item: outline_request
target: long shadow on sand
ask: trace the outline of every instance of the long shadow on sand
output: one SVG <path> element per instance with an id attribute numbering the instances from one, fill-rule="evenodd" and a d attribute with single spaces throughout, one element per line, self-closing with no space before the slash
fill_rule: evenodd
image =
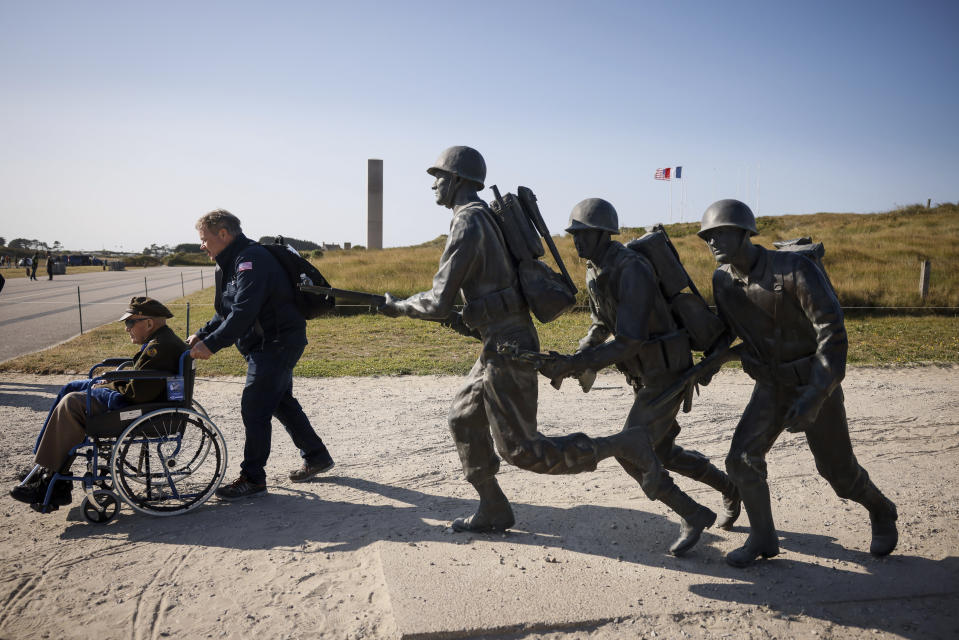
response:
<path id="1" fill-rule="evenodd" d="M 77 506 L 72 507 L 62 539 L 80 539 L 107 536 L 113 540 L 195 545 L 245 550 L 286 548 L 306 556 L 355 550 L 383 541 L 411 543 L 434 542 L 466 546 L 476 539 L 503 540 L 507 545 L 562 549 L 662 570 L 679 571 L 712 579 L 690 585 L 689 592 L 707 600 L 765 606 L 784 615 L 804 614 L 846 626 L 883 629 L 909 637 L 929 637 L 930 619 L 917 627 L 909 608 L 883 607 L 883 601 L 959 594 L 959 556 L 936 561 L 917 556 L 895 555 L 878 561 L 862 549 L 846 549 L 829 536 L 781 531 L 782 555 L 744 570 L 731 569 L 723 562 L 723 552 L 711 544 L 720 538 L 708 530 L 689 558 L 672 558 L 665 551 L 677 531 L 677 522 L 657 514 L 618 507 L 581 505 L 565 508 L 514 502 L 518 528 L 507 534 L 485 536 L 451 533 L 446 524 L 453 517 L 472 512 L 476 501 L 447 497 L 352 477 L 331 477 L 304 486 L 304 491 L 275 486 L 269 495 L 240 503 L 223 504 L 213 501 L 196 512 L 175 518 L 150 518 L 124 510 L 117 520 L 104 526 L 86 524 Z M 324 500 L 317 495 L 328 484 L 365 494 L 361 502 Z M 873 602 L 879 612 L 875 618 L 863 614 L 863 607 L 844 606 Z M 802 553 L 826 560 L 826 566 L 796 559 Z M 742 537 L 746 529 L 740 525 L 734 534 Z M 103 554 L 116 552 L 111 545 Z M 381 534 L 386 523 L 391 532 Z M 868 536 L 868 520 L 863 533 Z"/>
<path id="2" fill-rule="evenodd" d="M 35 429 L 38 434 L 53 400 L 61 389 L 61 385 L 55 385 L 35 383 L 4 382 L 0 384 L 0 406 L 29 408 L 41 412 L 43 416 Z"/>

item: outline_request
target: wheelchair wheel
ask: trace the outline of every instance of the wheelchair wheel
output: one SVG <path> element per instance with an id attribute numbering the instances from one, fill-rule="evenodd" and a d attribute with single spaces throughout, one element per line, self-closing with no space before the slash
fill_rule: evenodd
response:
<path id="1" fill-rule="evenodd" d="M 82 502 L 81 507 L 83 514 L 87 521 L 96 524 L 105 524 L 114 518 L 117 514 L 119 510 L 119 501 L 114 493 L 110 491 L 97 490 L 90 496 L 86 496 Z"/>
<path id="2" fill-rule="evenodd" d="M 135 510 L 155 516 L 177 515 L 193 509 L 207 500 L 223 480 L 227 465 L 227 452 L 223 437 L 219 430 L 205 415 L 182 408 L 167 408 L 152 412 L 131 423 L 117 440 L 111 461 L 111 469 L 114 485 L 121 498 Z"/>

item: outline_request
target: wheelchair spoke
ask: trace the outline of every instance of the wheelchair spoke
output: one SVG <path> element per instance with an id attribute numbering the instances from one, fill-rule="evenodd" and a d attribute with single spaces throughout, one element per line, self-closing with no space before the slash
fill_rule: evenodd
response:
<path id="1" fill-rule="evenodd" d="M 122 498 L 137 510 L 156 515 L 169 515 L 188 510 L 205 501 L 222 480 L 226 465 L 226 452 L 221 434 L 207 417 L 189 410 L 172 409 L 152 414 L 132 424 L 125 433 L 113 459 L 115 483 Z"/>

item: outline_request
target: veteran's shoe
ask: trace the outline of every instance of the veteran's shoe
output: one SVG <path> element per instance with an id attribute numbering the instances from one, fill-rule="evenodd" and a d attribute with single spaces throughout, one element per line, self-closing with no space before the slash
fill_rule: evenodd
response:
<path id="1" fill-rule="evenodd" d="M 11 497 L 21 502 L 29 504 L 38 504 L 43 502 L 50 482 L 48 478 L 44 478 L 29 484 L 16 486 L 10 492 Z M 54 485 L 49 501 L 50 510 L 55 510 L 60 506 L 69 505 L 72 501 L 72 482 L 60 480 Z"/>
<path id="2" fill-rule="evenodd" d="M 326 458 L 313 463 L 304 461 L 303 466 L 289 473 L 289 477 L 291 481 L 296 483 L 305 482 L 322 473 L 329 471 L 334 468 L 335 463 L 331 457 L 327 456 Z"/>
<path id="3" fill-rule="evenodd" d="M 230 501 L 267 495 L 267 485 L 254 483 L 250 482 L 244 475 L 240 475 L 235 481 L 228 485 L 219 487 L 214 494 L 221 500 Z"/>

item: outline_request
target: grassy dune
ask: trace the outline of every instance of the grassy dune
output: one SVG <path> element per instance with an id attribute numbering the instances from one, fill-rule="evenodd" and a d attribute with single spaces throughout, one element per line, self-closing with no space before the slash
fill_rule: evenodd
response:
<path id="1" fill-rule="evenodd" d="M 826 213 L 758 218 L 760 234 L 754 238 L 755 243 L 771 248 L 774 242 L 808 235 L 826 247 L 824 263 L 843 306 L 959 306 L 959 204 L 944 204 L 930 210 L 917 205 L 882 214 L 844 214 Z M 376 292 L 388 291 L 402 297 L 429 288 L 444 242 L 443 237 L 426 244 L 414 247 L 386 249 L 380 252 L 329 252 L 315 264 L 336 287 Z M 711 299 L 711 275 L 716 265 L 704 243 L 695 234 L 699 223 L 669 224 L 667 230 L 691 275 L 703 294 Z M 571 238 L 564 235 L 555 238 L 557 248 L 578 286 L 584 282 L 585 262 L 576 255 Z M 932 261 L 932 273 L 929 295 L 925 303 L 920 300 L 918 288 L 920 261 L 924 258 Z M 624 228 L 617 239 L 624 242 L 643 234 L 645 230 Z M 585 303 L 585 292 L 580 292 L 581 303 Z"/>
<path id="2" fill-rule="evenodd" d="M 756 242 L 769 247 L 773 241 L 809 235 L 826 245 L 825 264 L 844 306 L 922 306 L 918 294 L 919 259 L 931 259 L 933 268 L 930 295 L 924 306 L 959 306 L 959 254 L 952 245 L 959 237 L 959 205 L 948 204 L 929 210 L 917 206 L 882 214 L 820 214 L 760 218 Z M 465 374 L 478 354 L 479 344 L 432 323 L 371 315 L 323 317 L 308 323 L 309 345 L 296 370 L 296 375 L 313 376 L 419 374 Z M 914 363 L 959 363 L 959 314 L 944 315 L 882 316 L 855 314 L 846 318 L 850 341 L 849 363 L 855 365 L 890 365 Z M 401 297 L 429 288 L 445 241 L 442 237 L 422 245 L 378 251 L 332 251 L 314 262 L 336 287 L 374 292 L 389 291 Z M 95 330 L 62 345 L 0 364 L 0 371 L 52 372 L 83 372 L 101 356 L 134 352 L 119 322 Z M 710 277 L 716 264 L 696 233 L 698 224 L 675 224 L 667 228 L 690 273 L 704 294 L 711 298 Z M 539 328 L 543 349 L 571 352 L 590 324 L 588 314 L 573 312 Z M 177 316 L 170 322 L 179 335 L 186 335 L 186 302 L 191 304 L 191 331 L 212 315 L 212 289 L 207 289 L 170 304 Z M 244 375 L 245 363 L 232 347 L 199 364 L 200 375 Z M 569 236 L 557 237 L 556 242 L 574 279 L 582 284 L 585 265 L 575 254 Z M 643 230 L 627 229 L 617 238 L 626 241 L 641 234 Z"/>

